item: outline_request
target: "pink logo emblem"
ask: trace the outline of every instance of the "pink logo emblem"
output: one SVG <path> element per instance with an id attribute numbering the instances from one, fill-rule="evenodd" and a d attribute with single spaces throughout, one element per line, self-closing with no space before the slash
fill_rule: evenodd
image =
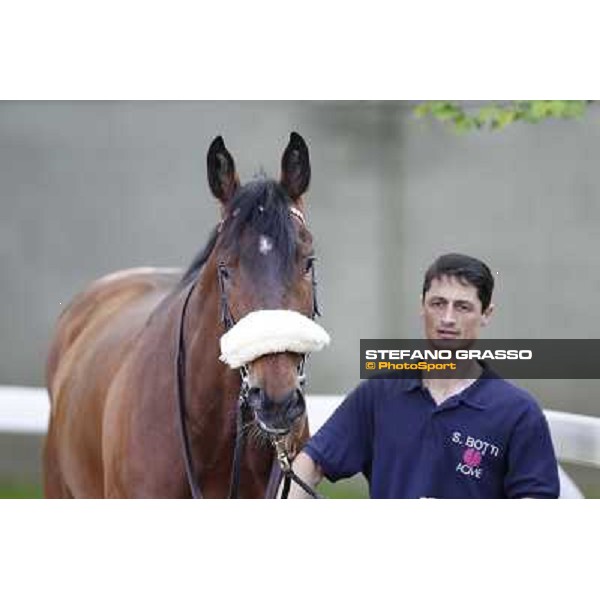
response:
<path id="1" fill-rule="evenodd" d="M 482 456 L 480 452 L 472 448 L 469 448 L 464 452 L 463 457 L 463 462 L 470 467 L 475 468 L 481 464 L 482 460 Z"/>

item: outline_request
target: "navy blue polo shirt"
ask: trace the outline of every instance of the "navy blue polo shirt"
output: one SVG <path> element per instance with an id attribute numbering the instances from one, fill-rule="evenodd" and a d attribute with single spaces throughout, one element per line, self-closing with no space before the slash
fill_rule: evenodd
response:
<path id="1" fill-rule="evenodd" d="M 558 469 L 547 421 L 532 395 L 485 369 L 481 377 L 460 393 L 449 398 L 438 406 L 420 379 L 370 379 L 363 382 L 349 395 L 317 433 L 302 448 L 321 467 L 327 479 L 334 481 L 362 472 L 368 480 L 371 498 L 520 498 L 524 497 L 555 498 L 559 495 Z"/>

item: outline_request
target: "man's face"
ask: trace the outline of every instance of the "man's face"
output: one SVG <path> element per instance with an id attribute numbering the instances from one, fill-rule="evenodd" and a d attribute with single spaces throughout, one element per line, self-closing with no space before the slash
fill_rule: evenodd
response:
<path id="1" fill-rule="evenodd" d="M 442 342 L 441 345 L 452 345 L 451 340 L 474 340 L 479 338 L 480 329 L 488 323 L 494 308 L 492 304 L 482 313 L 482 305 L 477 293 L 476 287 L 465 281 L 452 276 L 443 276 L 433 280 L 423 299 L 421 313 L 424 324 L 426 338 L 430 340 L 448 340 L 448 342 Z"/>

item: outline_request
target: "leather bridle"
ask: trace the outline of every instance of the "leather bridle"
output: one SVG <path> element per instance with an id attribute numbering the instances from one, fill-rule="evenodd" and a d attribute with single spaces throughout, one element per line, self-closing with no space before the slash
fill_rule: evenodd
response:
<path id="1" fill-rule="evenodd" d="M 195 477 L 189 436 L 186 420 L 186 391 L 185 384 L 186 352 L 184 336 L 185 317 L 189 301 L 197 283 L 193 281 L 186 293 L 179 318 L 176 345 L 176 389 L 179 430 L 187 481 L 193 498 L 198 499 L 204 498 Z M 275 498 L 283 477 L 282 499 L 287 499 L 292 480 L 313 498 L 323 498 L 319 494 L 298 477 L 292 468 L 292 463 L 284 436 L 271 436 L 271 442 L 274 450 L 274 454 L 265 498 Z M 239 370 L 241 380 L 236 413 L 236 432 L 228 498 L 237 498 L 239 492 L 245 425 L 251 412 L 248 400 L 250 391 L 250 375 L 247 365 L 242 365 Z M 226 332 L 237 324 L 229 307 L 224 281 L 226 272 L 224 264 L 218 264 L 217 273 L 220 295 L 221 321 Z M 317 285 L 314 264 L 315 260 L 312 256 L 310 264 L 313 302 L 312 307 L 312 319 L 321 315 L 317 300 Z M 306 354 L 303 354 L 298 369 L 299 393 L 304 395 Z M 289 211 L 305 225 L 304 215 L 296 208 L 291 206 Z M 222 221 L 217 231 L 222 230 Z"/>

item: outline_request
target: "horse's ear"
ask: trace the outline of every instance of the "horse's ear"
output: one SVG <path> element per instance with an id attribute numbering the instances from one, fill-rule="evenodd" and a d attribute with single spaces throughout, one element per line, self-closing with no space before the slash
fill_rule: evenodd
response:
<path id="1" fill-rule="evenodd" d="M 235 168 L 235 164 L 233 158 L 225 146 L 222 136 L 219 136 L 214 139 L 209 148 L 207 156 L 207 169 L 209 185 L 213 195 L 226 204 L 233 196 L 239 184 L 239 180 Z"/>
<path id="2" fill-rule="evenodd" d="M 292 132 L 290 136 L 290 140 L 282 156 L 281 173 L 281 183 L 288 193 L 291 198 L 295 200 L 303 194 L 309 186 L 311 174 L 309 155 L 308 148 L 303 138 L 297 132 Z"/>

